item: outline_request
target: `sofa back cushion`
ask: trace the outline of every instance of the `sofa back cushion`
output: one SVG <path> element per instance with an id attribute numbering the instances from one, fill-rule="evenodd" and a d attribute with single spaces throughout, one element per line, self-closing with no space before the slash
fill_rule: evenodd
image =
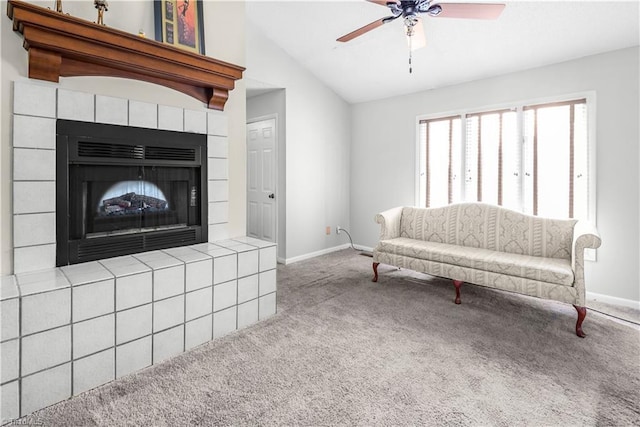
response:
<path id="1" fill-rule="evenodd" d="M 481 203 L 461 203 L 438 208 L 425 208 L 405 207 L 402 212 L 399 236 L 421 240 L 494 250 L 510 253 L 554 258 L 571 259 L 571 252 L 575 220 L 565 220 L 551 219 L 527 215 L 498 206 Z"/>

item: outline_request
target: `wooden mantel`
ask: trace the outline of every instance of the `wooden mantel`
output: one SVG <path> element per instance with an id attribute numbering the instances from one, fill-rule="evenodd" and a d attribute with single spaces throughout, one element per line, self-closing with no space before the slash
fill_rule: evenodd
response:
<path id="1" fill-rule="evenodd" d="M 21 33 L 24 37 L 23 45 L 29 56 L 29 78 L 58 82 L 60 77 L 85 76 L 104 76 L 136 79 L 165 86 L 187 94 L 207 104 L 209 108 L 223 110 L 229 91 L 233 89 L 236 80 L 241 79 L 245 68 L 183 50 L 152 40 L 17 0 L 9 0 L 6 13 L 13 22 L 13 30 Z"/>

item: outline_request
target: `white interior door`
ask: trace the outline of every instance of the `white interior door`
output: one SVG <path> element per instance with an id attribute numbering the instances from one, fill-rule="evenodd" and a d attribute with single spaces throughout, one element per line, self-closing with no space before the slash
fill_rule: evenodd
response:
<path id="1" fill-rule="evenodd" d="M 277 165 L 276 150 L 276 122 L 274 118 L 247 124 L 247 135 L 248 171 L 247 184 L 248 188 L 247 217 L 248 224 L 247 228 L 248 236 L 276 243 L 276 225 L 277 221 L 276 198 L 276 169 Z"/>

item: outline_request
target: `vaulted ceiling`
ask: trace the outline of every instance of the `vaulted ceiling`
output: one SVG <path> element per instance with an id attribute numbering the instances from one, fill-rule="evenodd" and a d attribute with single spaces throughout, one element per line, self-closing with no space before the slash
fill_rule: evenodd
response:
<path id="1" fill-rule="evenodd" d="M 486 2 L 501 2 L 507 5 L 498 20 L 476 20 L 423 17 L 427 46 L 413 52 L 413 73 L 409 74 L 408 47 L 400 19 L 376 29 L 347 43 L 336 42 L 337 38 L 377 19 L 390 15 L 387 7 L 362 0 L 338 1 L 248 1 L 246 8 L 249 22 L 348 102 L 356 103 L 460 83 L 546 65 L 640 44 L 640 1 L 537 1 L 491 0 Z"/>

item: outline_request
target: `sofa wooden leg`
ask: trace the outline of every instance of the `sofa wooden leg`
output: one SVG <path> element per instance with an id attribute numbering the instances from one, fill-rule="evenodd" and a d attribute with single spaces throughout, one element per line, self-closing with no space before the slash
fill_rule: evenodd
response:
<path id="1" fill-rule="evenodd" d="M 455 287 L 456 291 L 455 305 L 456 304 L 461 304 L 460 294 L 460 290 L 461 286 L 463 283 L 463 281 L 453 280 L 453 283 Z"/>
<path id="2" fill-rule="evenodd" d="M 378 273 L 377 269 L 379 264 L 378 262 L 373 262 L 373 266 L 374 276 L 372 280 L 373 282 L 377 282 L 378 280 Z"/>
<path id="3" fill-rule="evenodd" d="M 574 305 L 574 307 L 576 310 L 578 314 L 578 318 L 576 324 L 576 335 L 582 338 L 583 338 L 587 335 L 582 331 L 582 323 L 586 316 L 587 312 L 587 311 L 586 307 L 585 307 Z"/>

